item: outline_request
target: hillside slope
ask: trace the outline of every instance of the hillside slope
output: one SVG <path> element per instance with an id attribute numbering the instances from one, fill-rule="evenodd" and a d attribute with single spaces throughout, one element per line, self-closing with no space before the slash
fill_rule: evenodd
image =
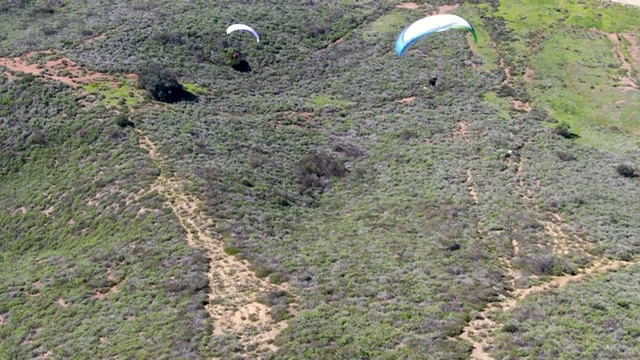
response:
<path id="1" fill-rule="evenodd" d="M 594 1 L 532 4 L 524 1 L 381 3 L 372 1 L 311 3 L 282 1 L 272 4 L 215 4 L 186 1 L 3 2 L 0 9 L 0 134 L 2 138 L 0 216 L 0 267 L 5 275 L 0 283 L 0 357 L 313 358 L 441 359 L 588 356 L 622 357 L 631 355 L 638 305 L 633 299 L 640 235 L 638 118 L 640 10 Z M 464 16 L 478 29 L 479 43 L 474 45 L 463 33 L 451 31 L 422 39 L 398 59 L 391 44 L 405 25 L 427 14 L 447 12 Z M 166 104 L 153 101 L 136 85 L 137 76 L 151 65 L 172 70 L 198 100 Z M 232 22 L 249 23 L 261 33 L 261 43 L 239 33 L 228 35 L 223 30 Z M 230 67 L 234 51 L 250 64 L 251 72 L 239 72 Z M 544 339 L 559 339 L 573 335 L 572 345 Z M 584 339 L 574 335 L 576 328 L 589 329 Z M 624 317 L 624 326 L 606 320 Z"/>

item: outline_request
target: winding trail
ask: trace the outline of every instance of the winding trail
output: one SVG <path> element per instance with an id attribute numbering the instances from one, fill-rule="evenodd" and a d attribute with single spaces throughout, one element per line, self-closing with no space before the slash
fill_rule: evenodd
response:
<path id="1" fill-rule="evenodd" d="M 286 297 L 288 305 L 285 309 L 278 309 L 281 316 L 283 311 L 293 315 L 296 311 L 297 297 L 291 293 L 287 283 L 273 284 L 267 280 L 258 278 L 250 269 L 248 264 L 224 253 L 223 237 L 214 230 L 215 224 L 203 214 L 200 199 L 184 191 L 185 183 L 173 174 L 160 155 L 154 143 L 138 129 L 136 129 L 139 139 L 138 145 L 151 159 L 160 170 L 160 174 L 149 190 L 142 191 L 127 198 L 127 204 L 154 191 L 166 198 L 164 205 L 171 209 L 186 232 L 188 246 L 206 251 L 210 261 L 209 269 L 207 273 L 210 288 L 209 303 L 206 308 L 213 320 L 214 326 L 213 336 L 233 335 L 242 349 L 240 352 L 245 359 L 265 358 L 278 349 L 273 343 L 276 336 L 288 325 L 287 321 L 275 321 L 272 315 L 273 309 L 259 301 L 264 297 Z M 9 58 L 0 58 L 0 65 L 9 70 L 3 73 L 11 79 L 19 72 L 40 76 L 48 80 L 66 83 L 80 93 L 82 85 L 98 82 L 119 82 L 115 76 L 88 70 L 69 59 L 54 51 L 48 50 L 29 53 L 19 57 Z M 54 57 L 54 60 L 41 61 L 40 65 L 33 63 L 31 57 L 38 54 Z M 127 73 L 126 78 L 137 80 L 137 75 Z M 87 42 L 104 38 L 104 34 L 88 40 Z M 67 306 L 62 299 L 59 306 Z"/>
<path id="2" fill-rule="evenodd" d="M 473 344 L 470 359 L 479 360 L 489 360 L 494 358 L 487 352 L 492 346 L 492 336 L 501 329 L 502 325 L 491 319 L 491 313 L 511 310 L 517 306 L 518 302 L 533 294 L 541 293 L 556 289 L 560 289 L 568 284 L 581 281 L 588 275 L 594 275 L 617 270 L 640 262 L 640 258 L 630 261 L 610 260 L 603 257 L 593 257 L 591 266 L 583 269 L 577 274 L 550 277 L 547 282 L 526 288 L 516 288 L 516 282 L 522 276 L 519 271 L 513 268 L 512 259 L 516 259 L 521 249 L 514 237 L 512 241 L 513 253 L 510 258 L 501 259 L 506 267 L 507 276 L 512 290 L 508 296 L 499 295 L 499 300 L 486 305 L 482 311 L 463 328 L 459 338 Z M 544 215 L 539 220 L 548 236 L 553 239 L 553 251 L 561 256 L 568 254 L 568 249 L 584 251 L 594 246 L 575 233 L 567 234 L 563 228 L 567 225 L 559 214 L 542 211 L 537 205 L 530 189 L 526 189 L 523 168 L 523 157 L 509 164 L 516 168 L 517 185 L 512 187 L 513 193 L 521 198 L 526 209 Z M 475 204 L 479 205 L 479 198 L 474 184 L 472 170 L 468 168 L 466 182 L 468 191 Z M 484 230 L 480 221 L 478 227 L 478 232 L 481 236 Z M 538 181 L 535 186 L 540 186 Z"/>
<path id="3" fill-rule="evenodd" d="M 246 263 L 224 253 L 224 246 L 221 235 L 212 230 L 215 224 L 200 212 L 201 203 L 195 196 L 187 194 L 183 189 L 185 184 L 174 175 L 169 173 L 167 166 L 159 155 L 155 145 L 149 138 L 137 130 L 140 148 L 146 151 L 155 164 L 160 168 L 161 174 L 149 190 L 157 192 L 166 198 L 165 205 L 172 209 L 181 225 L 185 230 L 189 246 L 205 250 L 210 260 L 208 275 L 211 292 L 209 296 L 210 302 L 206 307 L 214 322 L 214 335 L 234 334 L 243 350 L 243 358 L 249 359 L 264 358 L 266 354 L 278 350 L 273 341 L 278 333 L 287 327 L 287 321 L 274 322 L 269 307 L 259 302 L 260 296 L 271 293 L 290 294 L 287 283 L 276 285 L 259 278 L 251 271 Z M 287 312 L 295 313 L 295 303 L 290 303 Z"/>

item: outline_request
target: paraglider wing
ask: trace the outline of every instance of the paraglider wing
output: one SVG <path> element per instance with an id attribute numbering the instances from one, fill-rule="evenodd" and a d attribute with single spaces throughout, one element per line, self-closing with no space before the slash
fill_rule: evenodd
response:
<path id="1" fill-rule="evenodd" d="M 246 25 L 242 24 L 234 24 L 230 26 L 226 29 L 227 34 L 231 34 L 232 32 L 237 31 L 243 30 L 249 32 L 255 36 L 258 42 L 259 42 L 259 36 L 256 31 L 252 28 Z"/>
<path id="2" fill-rule="evenodd" d="M 443 14 L 441 15 L 435 15 L 424 18 L 413 23 L 407 27 L 401 32 L 396 41 L 396 53 L 401 57 L 407 47 L 424 36 L 437 32 L 448 31 L 446 30 L 454 29 L 468 31 L 472 33 L 475 42 L 477 42 L 477 36 L 475 30 L 472 25 L 462 18 L 458 16 L 450 14 Z"/>

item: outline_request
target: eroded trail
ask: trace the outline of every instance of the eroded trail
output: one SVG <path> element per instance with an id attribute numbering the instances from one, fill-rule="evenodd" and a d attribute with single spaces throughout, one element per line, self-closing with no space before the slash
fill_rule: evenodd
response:
<path id="1" fill-rule="evenodd" d="M 106 82 L 117 83 L 116 76 L 89 70 L 70 59 L 65 57 L 60 53 L 49 50 L 28 53 L 18 57 L 10 58 L 0 58 L 0 66 L 9 70 L 1 73 L 10 78 L 15 77 L 15 73 L 25 73 L 33 75 L 37 75 L 49 80 L 61 82 L 69 85 L 74 88 L 79 88 L 83 85 L 98 82 Z M 52 59 L 44 60 L 40 60 L 40 64 L 32 59 L 41 56 L 49 57 Z M 127 74 L 125 77 L 136 80 L 137 74 Z"/>
<path id="2" fill-rule="evenodd" d="M 490 303 L 464 328 L 460 338 L 468 341 L 473 344 L 473 350 L 470 356 L 470 359 L 482 360 L 493 359 L 485 349 L 491 347 L 493 334 L 501 329 L 502 324 L 497 323 L 490 318 L 491 313 L 498 311 L 507 311 L 512 309 L 516 306 L 518 302 L 533 294 L 539 293 L 561 288 L 568 284 L 581 281 L 586 275 L 593 274 L 604 273 L 610 271 L 614 271 L 639 262 L 611 261 L 604 260 L 594 262 L 592 266 L 583 270 L 582 272 L 576 275 L 568 275 L 552 277 L 550 281 L 539 285 L 524 289 L 517 289 L 511 293 L 510 297 L 504 297 L 499 301 Z"/>
<path id="3" fill-rule="evenodd" d="M 502 325 L 491 319 L 491 313 L 510 310 L 516 307 L 518 302 L 533 294 L 540 293 L 561 288 L 568 284 L 581 281 L 587 275 L 614 271 L 633 264 L 640 263 L 640 260 L 628 261 L 609 260 L 602 257 L 591 257 L 591 266 L 583 269 L 578 274 L 549 277 L 544 283 L 526 288 L 517 288 L 516 283 L 522 275 L 512 264 L 512 260 L 518 257 L 520 250 L 520 245 L 512 238 L 513 252 L 510 258 L 501 259 L 506 269 L 507 277 L 512 290 L 508 296 L 500 295 L 499 300 L 488 304 L 463 330 L 459 337 L 469 342 L 474 346 L 469 359 L 484 360 L 493 359 L 488 352 L 492 345 L 492 336 L 501 329 Z M 558 214 L 542 211 L 533 197 L 532 191 L 526 187 L 525 174 L 523 167 L 523 158 L 518 157 L 517 161 L 507 160 L 516 171 L 517 182 L 512 188 L 513 193 L 521 198 L 525 208 L 539 215 L 538 222 L 542 225 L 542 229 L 552 240 L 552 251 L 560 256 L 569 254 L 569 250 L 586 253 L 593 245 L 581 237 L 566 224 L 564 219 Z M 466 181 L 469 193 L 477 206 L 479 202 L 479 197 L 475 186 L 471 169 L 468 169 Z M 477 231 L 482 234 L 485 230 L 479 222 Z M 540 186 L 538 181 L 535 186 Z"/>
<path id="4" fill-rule="evenodd" d="M 195 196 L 187 194 L 183 189 L 185 184 L 168 171 L 154 144 L 149 138 L 138 131 L 140 148 L 146 151 L 150 157 L 161 170 L 161 174 L 149 190 L 158 192 L 166 198 L 165 204 L 172 209 L 186 233 L 187 241 L 190 246 L 206 250 L 210 260 L 208 275 L 211 292 L 209 296 L 210 302 L 207 309 L 214 321 L 214 335 L 234 335 L 243 349 L 244 358 L 253 359 L 265 357 L 266 353 L 278 350 L 273 341 L 280 331 L 287 327 L 287 321 L 276 322 L 271 315 L 272 309 L 259 301 L 261 297 L 271 294 L 281 296 L 290 292 L 286 283 L 276 285 L 255 276 L 246 263 L 224 253 L 221 236 L 213 230 L 214 223 L 204 215 L 200 209 L 201 203 Z M 294 313 L 295 303 L 291 303 L 287 311 Z"/>
<path id="5" fill-rule="evenodd" d="M 213 319 L 214 327 L 214 335 L 229 335 L 235 337 L 242 349 L 238 351 L 247 359 L 267 358 L 268 353 L 278 350 L 272 341 L 287 325 L 287 321 L 276 321 L 272 315 L 273 309 L 259 301 L 268 303 L 268 299 L 286 297 L 288 306 L 284 309 L 281 301 L 276 318 L 283 319 L 283 311 L 292 315 L 295 311 L 295 298 L 290 292 L 286 283 L 276 285 L 257 277 L 250 269 L 247 263 L 225 253 L 222 238 L 214 229 L 215 224 L 202 213 L 200 199 L 184 191 L 185 183 L 170 172 L 159 153 L 154 143 L 138 129 L 139 147 L 144 150 L 160 170 L 160 175 L 150 188 L 128 196 L 126 202 L 128 204 L 151 192 L 156 192 L 165 198 L 165 206 L 171 208 L 186 233 L 186 239 L 189 246 L 206 251 L 210 261 L 208 275 L 210 288 L 209 303 L 206 307 Z M 40 51 L 13 58 L 0 58 L 0 65 L 7 70 L 0 73 L 12 79 L 18 73 L 27 73 L 42 77 L 48 80 L 63 82 L 80 91 L 82 85 L 98 82 L 118 82 L 115 76 L 88 70 L 69 59 L 53 51 Z M 46 56 L 47 60 L 33 61 L 35 56 Z M 136 81 L 137 75 L 129 73 L 126 77 Z M 88 41 L 101 39 L 105 35 L 100 35 Z M 60 306 L 65 306 L 63 299 Z"/>

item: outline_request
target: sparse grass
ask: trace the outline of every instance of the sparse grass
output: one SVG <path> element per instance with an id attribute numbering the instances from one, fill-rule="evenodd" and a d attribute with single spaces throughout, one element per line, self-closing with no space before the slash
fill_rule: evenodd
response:
<path id="1" fill-rule="evenodd" d="M 350 104 L 346 101 L 335 99 L 325 95 L 316 95 L 311 99 L 311 103 L 316 106 L 321 108 L 328 105 L 334 106 L 342 108 L 347 106 Z"/>

